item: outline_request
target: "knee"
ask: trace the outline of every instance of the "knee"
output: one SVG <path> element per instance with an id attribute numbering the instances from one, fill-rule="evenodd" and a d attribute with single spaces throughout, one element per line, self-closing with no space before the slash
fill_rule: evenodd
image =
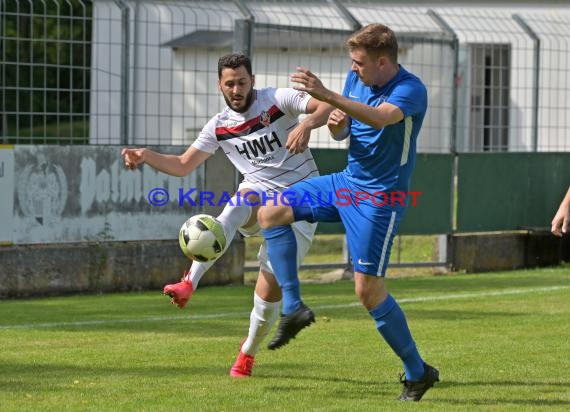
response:
<path id="1" fill-rule="evenodd" d="M 261 229 L 268 229 L 280 225 L 287 225 L 293 223 L 292 212 L 289 207 L 281 205 L 273 206 L 264 205 L 259 208 L 257 215 L 257 220 Z"/>
<path id="2" fill-rule="evenodd" d="M 368 300 L 369 302 L 369 293 L 368 289 L 365 284 L 357 283 L 355 285 L 355 293 L 359 300 L 363 306 L 368 307 L 369 305 Z"/>
<path id="3" fill-rule="evenodd" d="M 384 285 L 382 278 L 373 277 L 368 275 L 355 275 L 355 292 L 362 305 L 369 310 L 375 307 L 384 301 L 387 296 L 387 291 Z"/>
<path id="4" fill-rule="evenodd" d="M 257 214 L 257 221 L 261 229 L 267 229 L 271 227 L 271 212 L 268 207 L 264 206 L 262 206 L 258 209 Z"/>

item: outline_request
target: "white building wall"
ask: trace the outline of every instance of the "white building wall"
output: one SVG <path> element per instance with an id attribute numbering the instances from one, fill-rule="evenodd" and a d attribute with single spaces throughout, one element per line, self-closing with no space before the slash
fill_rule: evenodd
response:
<path id="1" fill-rule="evenodd" d="M 565 12 L 543 11 L 539 13 L 526 12 L 521 15 L 534 32 L 539 36 L 541 49 L 540 56 L 539 107 L 538 119 L 539 123 L 537 147 L 539 151 L 568 151 L 570 139 L 567 134 L 570 129 L 570 117 L 569 113 L 570 99 L 570 10 Z"/>
<path id="2" fill-rule="evenodd" d="M 533 41 L 512 18 L 512 14 L 518 13 L 541 38 L 539 133 L 539 150 L 567 150 L 568 108 L 570 8 L 557 8 L 556 12 L 542 7 L 431 7 L 457 34 L 462 49 L 458 77 L 453 79 L 453 50 L 446 43 L 410 42 L 405 39 L 411 37 L 442 36 L 443 31 L 428 14 L 428 7 L 383 6 L 371 3 L 346 3 L 349 12 L 363 24 L 381 22 L 393 27 L 400 36 L 402 48 L 399 59 L 404 66 L 421 77 L 428 87 L 430 106 L 419 142 L 420 152 L 447 152 L 451 144 L 451 116 L 454 81 L 459 85 L 458 120 L 458 149 L 468 149 L 470 65 L 467 51 L 471 44 L 511 44 L 509 151 L 527 151 L 532 149 L 533 93 Z M 165 144 L 189 144 L 209 118 L 223 107 L 223 101 L 217 89 L 217 58 L 230 50 L 176 49 L 160 45 L 197 30 L 232 30 L 235 18 L 245 18 L 234 2 L 142 1 L 131 3 L 131 37 L 129 142 L 136 145 Z M 92 64 L 90 142 L 119 144 L 120 140 L 121 16 L 115 1 L 96 1 L 94 5 Z M 307 65 L 320 76 L 327 87 L 340 91 L 350 63 L 347 52 L 339 45 L 339 50 L 257 50 L 254 43 L 254 69 L 258 86 L 291 86 L 287 78 L 298 64 Z M 349 24 L 330 4 L 326 5 L 248 2 L 257 23 L 343 30 L 350 30 Z M 323 128 L 312 140 L 319 147 L 345 147 L 345 143 L 332 142 Z"/>
<path id="3" fill-rule="evenodd" d="M 429 8 L 421 7 L 384 6 L 373 2 L 349 4 L 348 9 L 363 25 L 380 22 L 389 26 L 400 36 L 399 41 L 400 48 L 399 55 L 399 61 L 408 70 L 419 76 L 427 87 L 429 106 L 418 141 L 418 150 L 424 152 L 444 153 L 449 151 L 451 143 L 452 128 L 450 115 L 451 111 L 453 92 L 453 51 L 449 44 L 409 42 L 405 40 L 407 35 L 422 38 L 429 36 L 442 36 L 442 30 L 433 19 L 427 13 Z"/>
<path id="4" fill-rule="evenodd" d="M 135 8 L 137 24 L 136 53 L 133 57 L 136 61 L 133 77 L 132 112 L 137 114 L 137 118 L 132 122 L 131 141 L 135 144 L 155 144 L 166 142 L 172 144 L 188 144 L 189 130 L 195 129 L 197 123 L 205 123 L 207 113 L 213 114 L 216 107 L 220 107 L 218 100 L 210 95 L 217 93 L 216 84 L 212 79 L 217 79 L 217 53 L 214 60 L 212 54 L 202 50 L 191 53 L 181 53 L 163 44 L 197 30 L 233 30 L 233 19 L 243 17 L 233 2 L 179 2 L 142 2 Z"/>
<path id="5" fill-rule="evenodd" d="M 458 37 L 461 47 L 466 50 L 458 73 L 460 80 L 459 87 L 465 89 L 459 92 L 463 99 L 458 104 L 458 111 L 466 111 L 458 116 L 462 122 L 458 124 L 458 149 L 470 150 L 469 131 L 471 126 L 469 122 L 471 78 L 470 74 L 472 62 L 469 56 L 469 47 L 473 44 L 509 44 L 511 49 L 510 89 L 509 110 L 509 150 L 522 151 L 527 151 L 531 149 L 532 139 L 532 122 L 533 104 L 531 87 L 533 79 L 533 41 L 512 18 L 513 11 L 494 9 L 490 10 L 482 8 L 449 8 L 435 10 L 449 24 Z"/>
<path id="6" fill-rule="evenodd" d="M 233 30 L 233 19 L 243 17 L 234 2 L 199 2 L 169 1 L 163 2 L 141 1 L 129 3 L 131 16 L 130 39 L 129 106 L 130 110 L 129 125 L 129 143 L 135 145 L 174 144 L 185 144 L 185 139 L 180 131 L 189 128 L 186 118 L 193 115 L 195 107 L 185 107 L 184 102 L 194 98 L 195 89 L 199 95 L 206 88 L 208 93 L 215 92 L 207 83 L 188 79 L 188 70 L 216 72 L 217 64 L 212 64 L 202 51 L 193 55 L 191 61 L 181 61 L 174 49 L 161 46 L 171 40 L 197 30 Z M 114 1 L 96 1 L 94 6 L 92 60 L 93 74 L 91 100 L 90 142 L 102 144 L 120 144 L 121 12 Z M 210 109 L 200 104 L 199 109 Z"/>
<path id="7" fill-rule="evenodd" d="M 102 1 L 93 3 L 93 37 L 91 59 L 92 63 L 91 80 L 89 135 L 91 144 L 116 144 L 120 143 L 121 83 L 121 18 L 120 11 L 113 2 Z"/>

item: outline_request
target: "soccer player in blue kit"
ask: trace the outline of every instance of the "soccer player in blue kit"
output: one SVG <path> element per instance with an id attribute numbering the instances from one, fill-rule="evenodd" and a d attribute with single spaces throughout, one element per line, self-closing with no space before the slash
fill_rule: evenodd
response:
<path id="1" fill-rule="evenodd" d="M 423 361 L 417 349 L 402 309 L 386 289 L 384 279 L 393 240 L 405 211 L 407 201 L 388 201 L 396 194 L 407 193 L 416 157 L 416 142 L 427 108 L 427 91 L 420 79 L 403 68 L 397 61 L 398 46 L 394 31 L 381 24 L 371 24 L 354 33 L 346 42 L 352 62 L 342 95 L 325 88 L 319 78 L 306 68 L 300 67 L 290 79 L 299 85 L 294 87 L 336 108 L 330 114 L 327 124 L 334 140 L 341 140 L 350 136 L 347 168 L 342 172 L 307 179 L 291 186 L 289 192 L 294 194 L 285 201 L 281 198 L 263 205 L 258 212 L 258 220 L 267 242 L 267 250 L 283 293 L 283 304 L 281 320 L 270 350 L 283 346 L 301 330 L 314 321 L 314 314 L 301 300 L 295 261 L 295 238 L 289 226 L 293 221 L 342 221 L 345 227 L 348 247 L 354 266 L 355 292 L 375 322 L 376 328 L 395 353 L 402 359 L 405 373 L 401 378 L 404 388 L 398 399 L 405 401 L 419 401 L 426 391 L 439 381 L 439 371 Z M 339 195 L 341 190 L 343 194 L 343 201 L 323 202 L 323 194 Z"/>

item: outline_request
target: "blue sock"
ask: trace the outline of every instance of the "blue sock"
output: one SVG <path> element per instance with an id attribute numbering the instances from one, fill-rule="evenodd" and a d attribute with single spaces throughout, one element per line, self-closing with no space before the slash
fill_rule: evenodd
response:
<path id="1" fill-rule="evenodd" d="M 284 225 L 262 230 L 262 233 L 266 241 L 267 253 L 276 278 L 282 290 L 283 300 L 282 314 L 289 315 L 296 311 L 300 307 L 301 302 L 299 282 L 297 270 L 297 244 L 295 235 L 290 225 Z"/>
<path id="2" fill-rule="evenodd" d="M 408 327 L 405 315 L 396 301 L 390 294 L 387 299 L 376 307 L 369 311 L 370 315 L 375 319 L 377 328 L 380 333 L 393 350 L 403 361 L 406 379 L 410 381 L 417 381 L 422 380 L 424 373 L 424 363 L 417 349 Z"/>

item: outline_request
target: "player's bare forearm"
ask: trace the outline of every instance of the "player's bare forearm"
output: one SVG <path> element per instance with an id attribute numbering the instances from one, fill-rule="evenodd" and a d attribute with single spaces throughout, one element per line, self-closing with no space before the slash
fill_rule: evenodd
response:
<path id="1" fill-rule="evenodd" d="M 380 129 L 388 125 L 397 123 L 403 119 L 403 113 L 397 106 L 387 103 L 383 103 L 377 107 L 373 107 L 347 98 L 324 87 L 320 79 L 308 69 L 303 67 L 298 67 L 297 72 L 291 75 L 291 80 L 299 85 L 293 88 L 297 90 L 306 92 L 316 99 L 329 104 L 334 107 L 342 111 L 352 118 L 369 125 L 377 129 Z"/>
<path id="2" fill-rule="evenodd" d="M 561 204 L 561 208 L 570 209 L 570 186 Z"/>
<path id="3" fill-rule="evenodd" d="M 570 224 L 570 188 L 569 188 L 556 213 L 552 221 L 551 226 L 551 231 L 554 235 L 559 236 L 568 233 L 569 228 Z"/>
<path id="4" fill-rule="evenodd" d="M 190 147 L 186 152 L 179 156 L 175 155 L 159 153 L 147 148 L 137 149 L 123 149 L 121 153 L 125 160 L 125 165 L 131 169 L 135 169 L 140 165 L 145 163 L 157 170 L 170 175 L 181 177 L 185 176 L 190 173 L 210 156 L 209 153 Z"/>
<path id="5" fill-rule="evenodd" d="M 334 108 L 334 107 L 326 103 L 321 101 L 315 100 L 316 107 L 313 112 L 308 115 L 303 121 L 303 124 L 309 129 L 313 130 L 320 127 L 325 125 L 330 114 Z M 309 106 L 310 105 L 313 100 L 309 101 Z"/>
<path id="6" fill-rule="evenodd" d="M 160 153 L 147 149 L 146 148 L 143 157 L 144 162 L 155 169 L 167 174 L 174 176 L 182 177 L 189 173 L 184 168 L 180 157 L 176 155 L 164 154 Z"/>
<path id="7" fill-rule="evenodd" d="M 403 114 L 400 109 L 393 105 L 384 103 L 377 107 L 373 107 L 347 98 L 337 93 L 328 90 L 323 96 L 323 100 L 333 106 L 342 111 L 352 118 L 356 119 L 362 123 L 368 124 L 376 129 L 380 129 L 391 124 L 395 124 L 403 119 Z"/>

